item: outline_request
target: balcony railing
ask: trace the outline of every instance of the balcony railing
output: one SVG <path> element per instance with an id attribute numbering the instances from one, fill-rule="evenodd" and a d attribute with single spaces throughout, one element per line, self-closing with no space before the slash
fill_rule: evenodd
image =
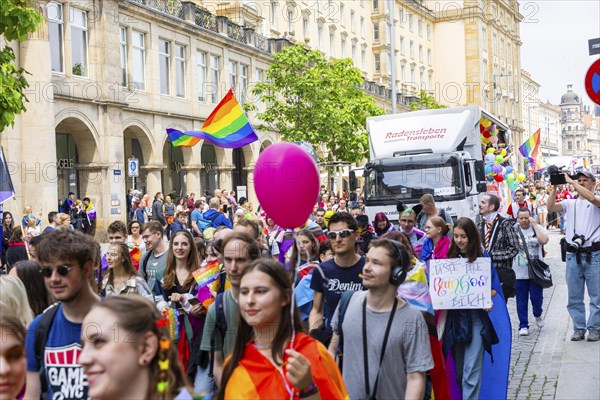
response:
<path id="1" fill-rule="evenodd" d="M 214 32 L 218 32 L 217 28 L 216 17 L 208 11 L 199 8 L 194 8 L 194 24 L 200 27 Z"/>

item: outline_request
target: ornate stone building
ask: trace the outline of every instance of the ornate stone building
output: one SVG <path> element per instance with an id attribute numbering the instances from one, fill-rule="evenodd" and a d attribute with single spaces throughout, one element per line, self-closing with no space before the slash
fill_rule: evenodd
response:
<path id="1" fill-rule="evenodd" d="M 584 113 L 581 99 L 578 94 L 574 93 L 572 83 L 567 83 L 567 91 L 561 98 L 560 108 L 562 114 L 561 118 L 562 136 L 562 155 L 567 156 L 578 158 L 586 157 L 591 161 L 593 155 L 591 146 L 583 119 Z M 596 152 L 596 159 L 598 157 Z"/>

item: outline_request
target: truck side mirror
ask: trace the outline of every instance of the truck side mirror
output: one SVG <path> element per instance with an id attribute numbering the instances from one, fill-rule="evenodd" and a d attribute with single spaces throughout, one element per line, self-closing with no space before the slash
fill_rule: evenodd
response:
<path id="1" fill-rule="evenodd" d="M 474 164 L 475 172 L 475 180 L 478 181 L 484 181 L 486 180 L 485 173 L 485 166 L 484 161 L 480 160 L 476 160 Z"/>
<path id="2" fill-rule="evenodd" d="M 482 182 L 478 183 L 477 182 L 476 188 L 478 193 L 486 193 L 487 191 L 487 184 Z"/>
<path id="3" fill-rule="evenodd" d="M 349 183 L 350 191 L 355 191 L 357 188 L 356 172 L 352 170 L 349 173 Z"/>

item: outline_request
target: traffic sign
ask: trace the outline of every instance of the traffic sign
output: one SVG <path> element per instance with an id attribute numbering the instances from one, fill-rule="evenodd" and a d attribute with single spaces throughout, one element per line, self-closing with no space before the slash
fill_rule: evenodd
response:
<path id="1" fill-rule="evenodd" d="M 591 39 L 588 41 L 589 47 L 589 55 L 595 55 L 600 54 L 600 38 L 595 38 L 597 39 Z"/>
<path id="2" fill-rule="evenodd" d="M 132 158 L 128 159 L 128 176 L 131 177 L 138 177 L 139 175 L 139 159 L 135 158 Z"/>
<path id="3" fill-rule="evenodd" d="M 586 75 L 585 82 L 585 87 L 588 95 L 592 101 L 599 105 L 600 105 L 600 58 L 591 65 Z"/>

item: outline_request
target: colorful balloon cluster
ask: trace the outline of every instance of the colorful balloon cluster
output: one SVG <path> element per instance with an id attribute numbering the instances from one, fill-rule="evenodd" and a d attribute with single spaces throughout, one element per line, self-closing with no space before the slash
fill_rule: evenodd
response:
<path id="1" fill-rule="evenodd" d="M 512 167 L 502 165 L 507 160 L 511 150 L 503 143 L 499 143 L 499 130 L 496 125 L 486 118 L 481 117 L 480 122 L 480 138 L 482 143 L 485 147 L 485 155 L 484 159 L 485 165 L 485 173 L 488 181 L 493 182 L 495 181 L 499 183 L 505 181 L 511 190 L 518 189 L 518 183 L 525 180 L 525 175 L 514 172 Z"/>

